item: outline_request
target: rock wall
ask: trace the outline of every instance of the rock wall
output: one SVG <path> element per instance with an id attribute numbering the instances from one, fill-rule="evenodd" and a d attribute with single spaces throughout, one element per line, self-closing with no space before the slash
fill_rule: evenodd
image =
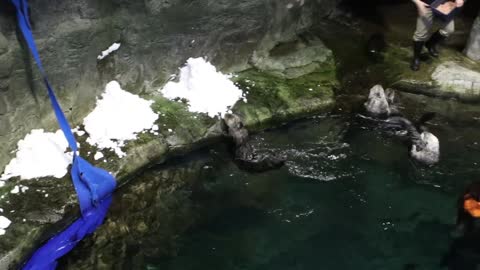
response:
<path id="1" fill-rule="evenodd" d="M 190 57 L 205 56 L 223 70 L 241 70 L 249 66 L 249 58 L 254 50 L 263 51 L 272 49 L 278 42 L 291 40 L 295 35 L 309 26 L 313 20 L 326 16 L 332 11 L 337 0 L 247 0 L 243 1 L 225 0 L 145 0 L 141 1 L 117 0 L 36 0 L 30 1 L 33 31 L 46 70 L 69 120 L 74 124 L 78 124 L 94 105 L 96 96 L 100 94 L 106 82 L 116 78 L 129 91 L 139 94 L 147 94 L 163 85 L 170 75 Z M 4 2 L 0 11 L 0 169 L 12 158 L 17 141 L 34 128 L 57 129 L 57 125 L 48 101 L 45 89 L 17 30 L 13 8 Z M 96 56 L 114 42 L 121 42 L 120 50 L 98 62 Z"/>
<path id="2" fill-rule="evenodd" d="M 478 61 L 480 60 L 480 15 L 479 15 L 474 22 L 472 28 L 469 39 L 466 46 L 465 53 L 470 59 Z"/>

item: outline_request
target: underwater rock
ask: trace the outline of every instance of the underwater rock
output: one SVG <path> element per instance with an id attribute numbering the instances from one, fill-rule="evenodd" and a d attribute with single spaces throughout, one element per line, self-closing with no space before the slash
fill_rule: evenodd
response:
<path id="1" fill-rule="evenodd" d="M 248 130 L 245 128 L 241 119 L 237 114 L 225 114 L 224 121 L 229 136 L 233 139 L 235 149 L 234 153 L 235 157 L 234 159 L 240 169 L 252 172 L 261 172 L 282 167 L 285 162 L 285 158 L 271 152 L 267 153 L 258 153 L 254 147 L 248 142 L 249 138 Z"/>

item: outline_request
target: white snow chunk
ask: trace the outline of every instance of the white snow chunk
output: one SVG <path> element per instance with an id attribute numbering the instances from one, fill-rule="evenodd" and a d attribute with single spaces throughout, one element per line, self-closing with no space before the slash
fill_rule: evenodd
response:
<path id="1" fill-rule="evenodd" d="M 94 160 L 98 160 L 104 157 L 103 153 L 101 152 L 97 152 L 94 156 Z"/>
<path id="2" fill-rule="evenodd" d="M 17 184 L 14 188 L 15 189 L 13 189 L 9 192 L 13 194 L 18 194 L 20 192 L 20 188 Z"/>
<path id="3" fill-rule="evenodd" d="M 185 66 L 180 69 L 179 82 L 168 82 L 161 91 L 164 96 L 169 99 L 183 98 L 188 100 L 189 108 L 190 112 L 199 112 L 206 113 L 213 118 L 219 114 L 222 115 L 242 97 L 242 92 L 239 88 L 235 86 L 233 82 L 228 79 L 228 76 L 218 72 L 213 65 L 202 58 L 189 58 Z"/>
<path id="4" fill-rule="evenodd" d="M 97 57 L 98 60 L 102 60 L 103 59 L 110 54 L 115 51 L 119 49 L 121 45 L 121 43 L 113 43 L 107 50 L 101 51 L 103 52 L 99 55 Z"/>
<path id="5" fill-rule="evenodd" d="M 84 119 L 84 129 L 89 135 L 87 142 L 92 145 L 96 146 L 100 149 L 112 149 L 120 157 L 127 155 L 120 149 L 129 140 L 133 140 L 137 138 L 137 134 L 146 129 L 152 129 L 156 120 L 158 119 L 158 115 L 150 107 L 153 101 L 146 100 L 121 89 L 119 83 L 115 81 L 111 81 L 106 86 L 105 92 L 102 94 L 102 98 L 97 100 L 96 108 Z"/>
<path id="6" fill-rule="evenodd" d="M 56 133 L 46 132 L 42 129 L 33 130 L 17 143 L 18 149 L 16 155 L 6 167 L 3 174 L 0 178 L 2 180 L 6 180 L 12 177 L 20 176 L 23 179 L 30 179 L 51 176 L 58 178 L 64 177 L 67 173 L 67 167 L 72 161 L 73 153 L 66 153 L 68 143 L 60 129 Z"/>
<path id="7" fill-rule="evenodd" d="M 8 228 L 11 224 L 11 221 L 7 218 L 3 216 L 0 216 L 0 229 L 4 229 Z"/>

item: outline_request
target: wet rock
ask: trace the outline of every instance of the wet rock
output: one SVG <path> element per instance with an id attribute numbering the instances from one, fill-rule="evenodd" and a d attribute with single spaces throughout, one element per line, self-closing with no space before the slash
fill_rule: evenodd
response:
<path id="1" fill-rule="evenodd" d="M 432 75 L 433 81 L 441 87 L 449 90 L 456 93 L 460 96 L 467 97 L 480 97 L 480 72 L 469 69 L 455 62 L 450 61 L 440 64 L 434 71 Z"/>
<path id="2" fill-rule="evenodd" d="M 10 120 L 7 116 L 1 116 L 1 113 L 0 115 L 0 136 L 4 136 L 4 135 L 8 134 L 8 129 L 9 131 L 12 127 Z"/>
<path id="3" fill-rule="evenodd" d="M 8 53 L 6 54 L 0 55 L 0 79 L 8 77 L 12 72 L 13 65 L 14 61 L 14 58 L 12 54 Z"/>
<path id="4" fill-rule="evenodd" d="M 0 98 L 0 115 L 5 115 L 3 114 L 7 113 L 8 109 L 7 104 L 5 100 L 1 95 Z"/>
<path id="5" fill-rule="evenodd" d="M 478 16 L 474 22 L 465 50 L 465 54 L 471 59 L 476 61 L 480 61 L 480 16 Z"/>
<path id="6" fill-rule="evenodd" d="M 4 35 L 0 32 L 0 55 L 1 55 L 7 52 L 8 50 L 8 42 Z"/>
<path id="7" fill-rule="evenodd" d="M 462 101 L 475 102 L 480 101 L 480 69 L 477 64 L 460 53 L 446 48 L 442 49 L 440 58 L 437 60 L 431 60 L 427 62 L 423 62 L 420 71 L 416 72 L 408 70 L 409 53 L 407 48 L 402 48 L 396 47 L 387 52 L 389 59 L 385 61 L 385 68 L 388 72 L 389 79 L 395 80 L 392 87 L 398 90 L 413 93 L 445 98 L 456 98 Z"/>
<path id="8" fill-rule="evenodd" d="M 169 8 L 174 0 L 145 0 L 145 5 L 149 13 L 153 14 L 154 15 L 158 14 L 164 9 Z"/>
<path id="9" fill-rule="evenodd" d="M 320 68 L 327 68 L 333 66 L 333 56 L 332 51 L 325 46 L 322 41 L 317 39 L 315 40 L 306 42 L 301 40 L 297 40 L 290 42 L 280 44 L 268 52 L 264 53 L 260 52 L 255 52 L 252 57 L 251 62 L 254 66 L 260 70 L 282 78 L 297 78 L 307 74 L 311 73 Z"/>

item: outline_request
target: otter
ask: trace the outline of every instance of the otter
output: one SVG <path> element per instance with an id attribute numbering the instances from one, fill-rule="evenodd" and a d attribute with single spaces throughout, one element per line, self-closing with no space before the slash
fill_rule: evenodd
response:
<path id="1" fill-rule="evenodd" d="M 226 131 L 233 141 L 234 145 L 234 160 L 239 168 L 251 172 L 261 172 L 282 167 L 286 161 L 285 157 L 279 155 L 271 152 L 261 154 L 257 153 L 253 145 L 249 143 L 249 134 L 240 117 L 235 114 L 225 114 L 223 121 Z"/>
<path id="2" fill-rule="evenodd" d="M 435 116 L 435 113 L 425 113 L 415 125 L 409 120 L 401 116 L 393 116 L 384 121 L 387 125 L 398 126 L 405 129 L 410 140 L 410 156 L 415 160 L 426 165 L 433 165 L 439 162 L 440 156 L 440 144 L 438 139 L 435 135 L 428 131 L 424 124 Z"/>

